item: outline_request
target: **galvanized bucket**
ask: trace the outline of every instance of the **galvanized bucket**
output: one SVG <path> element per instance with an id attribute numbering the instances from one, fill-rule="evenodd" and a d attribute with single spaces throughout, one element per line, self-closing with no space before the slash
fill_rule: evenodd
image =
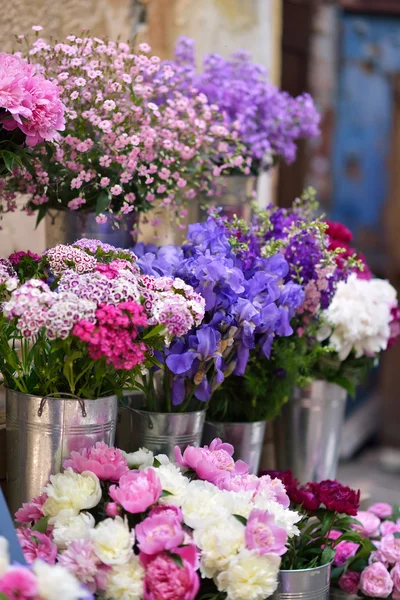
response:
<path id="1" fill-rule="evenodd" d="M 215 183 L 218 193 L 211 196 L 197 196 L 194 200 L 190 202 L 188 223 L 194 223 L 206 220 L 208 215 L 207 208 L 213 205 L 221 209 L 223 215 L 231 218 L 235 215 L 244 220 L 250 221 L 252 214 L 252 207 L 253 195 L 256 189 L 256 180 L 255 176 L 235 175 L 221 176 L 216 179 Z"/>
<path id="2" fill-rule="evenodd" d="M 297 570 L 281 570 L 279 574 L 278 583 L 278 588 L 272 596 L 273 600 L 329 600 L 329 594 L 330 584 L 331 562 L 329 564 L 311 569 Z"/>
<path id="3" fill-rule="evenodd" d="M 117 396 L 111 396 L 94 400 L 83 400 L 64 394 L 61 399 L 52 396 L 42 397 L 18 393 L 12 390 L 6 390 L 6 436 L 7 458 L 7 498 L 12 515 L 25 502 L 40 494 L 50 475 L 61 471 L 64 458 L 68 456 L 72 450 L 79 450 L 84 447 L 89 447 L 100 441 L 113 445 L 115 436 L 118 404 Z"/>
<path id="4" fill-rule="evenodd" d="M 120 447 L 127 452 L 133 452 L 144 446 L 155 454 L 165 454 L 173 461 L 175 448 L 178 445 L 182 451 L 189 445 L 199 446 L 201 442 L 205 416 L 205 411 L 181 413 L 167 413 L 151 412 L 135 408 L 125 407 L 122 418 L 127 420 L 122 430 L 128 430 L 130 434 L 124 436 L 123 440 L 118 436 Z"/>
<path id="5" fill-rule="evenodd" d="M 293 474 L 303 483 L 310 481 L 321 481 L 327 479 L 335 479 L 338 464 L 341 430 L 343 425 L 347 394 L 345 390 L 337 385 L 319 380 L 304 388 L 296 388 L 292 398 L 283 408 L 280 416 L 273 421 L 276 468 L 280 470 L 292 470 Z"/>
<path id="6" fill-rule="evenodd" d="M 332 600 L 360 600 L 360 596 L 353 594 L 348 594 L 339 588 L 335 587 L 331 587 L 330 592 L 329 599 Z"/>
<path id="7" fill-rule="evenodd" d="M 48 247 L 60 244 L 70 244 L 81 238 L 96 239 L 120 248 L 129 248 L 133 246 L 135 242 L 135 236 L 132 236 L 131 232 L 137 229 L 139 218 L 138 213 L 132 212 L 127 215 L 118 223 L 120 227 L 116 227 L 110 216 L 105 223 L 97 223 L 95 212 L 87 213 L 83 213 L 78 211 L 66 210 L 58 210 L 54 211 L 50 211 L 46 218 L 46 242 Z"/>
<path id="8" fill-rule="evenodd" d="M 206 421 L 204 428 L 203 439 L 203 444 L 209 444 L 213 439 L 218 438 L 233 445 L 234 447 L 234 456 L 235 460 L 241 459 L 249 465 L 249 473 L 258 474 L 260 460 L 263 447 L 263 443 L 266 425 L 265 421 L 246 423 L 223 423 Z"/>

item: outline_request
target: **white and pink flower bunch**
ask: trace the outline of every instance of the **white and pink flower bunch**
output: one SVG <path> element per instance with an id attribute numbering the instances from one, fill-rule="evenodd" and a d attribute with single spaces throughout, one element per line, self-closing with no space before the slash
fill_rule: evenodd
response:
<path id="1" fill-rule="evenodd" d="M 11 565 L 8 550 L 8 543 L 5 537 L 0 537 L 0 595 L 3 599 L 12 600 L 17 598 L 21 600 L 54 600 L 59 597 L 65 600 L 87 600 L 92 599 L 92 595 L 87 590 L 70 571 L 61 565 L 54 565 L 40 559 L 38 555 L 31 561 L 31 566 L 29 567 L 18 564 Z"/>
<path id="2" fill-rule="evenodd" d="M 389 504 L 380 502 L 373 505 L 366 511 L 359 511 L 356 517 L 359 524 L 354 524 L 353 528 L 357 531 L 368 541 L 368 539 L 372 542 L 370 551 L 366 553 L 365 548 L 349 541 L 342 541 L 336 547 L 336 555 L 334 561 L 333 576 L 340 588 L 350 594 L 359 594 L 363 597 L 400 599 L 400 511 L 398 506 L 394 507 Z"/>
<path id="3" fill-rule="evenodd" d="M 29 58 L 40 64 L 44 75 L 56 83 L 66 107 L 66 126 L 61 143 L 52 157 L 44 153 L 38 153 L 32 172 L 21 171 L 10 183 L 11 189 L 29 193 L 28 209 L 44 211 L 48 208 L 96 211 L 98 222 L 105 222 L 111 214 L 118 219 L 131 212 L 143 212 L 153 207 L 155 202 L 176 209 L 183 216 L 180 200 L 191 200 L 198 190 L 209 190 L 214 178 L 213 171 L 216 165 L 248 171 L 249 167 L 242 156 L 237 131 L 228 131 L 216 106 L 209 103 L 206 96 L 193 91 L 186 95 L 175 88 L 172 66 L 161 63 L 158 56 L 148 56 L 151 50 L 149 44 L 140 44 L 137 55 L 129 44 L 71 35 L 65 41 L 52 44 L 39 37 L 28 50 Z"/>
<path id="4" fill-rule="evenodd" d="M 156 278 L 140 274 L 135 255 L 129 251 L 120 250 L 96 240 L 81 240 L 70 246 L 59 245 L 46 251 L 38 260 L 27 255 L 18 258 L 18 275 L 10 261 L 0 262 L 0 292 L 4 301 L 0 313 L 1 330 L 0 335 L 0 370 L 8 387 L 27 393 L 42 394 L 68 392 L 87 398 L 96 397 L 121 389 L 126 385 L 131 389 L 135 386 L 135 377 L 144 369 L 154 365 L 154 348 L 169 344 L 173 338 L 185 335 L 191 328 L 199 325 L 204 317 L 204 299 L 180 279 L 169 277 Z M 10 350 L 10 342 L 12 348 L 22 348 L 22 356 L 15 350 Z M 31 275 L 25 279 L 24 266 Z"/>
<path id="5" fill-rule="evenodd" d="M 51 477 L 41 496 L 24 505 L 15 515 L 21 526 L 18 535 L 27 560 L 31 563 L 38 556 L 52 564 L 57 562 L 68 569 L 92 592 L 107 600 L 193 600 L 211 592 L 229 600 L 263 600 L 275 591 L 281 557 L 285 552 L 287 538 L 297 534 L 298 513 L 288 509 L 289 501 L 281 480 L 249 475 L 245 463 L 232 460 L 233 448 L 217 439 L 208 447 L 199 448 L 189 447 L 183 452 L 176 450 L 177 463 L 172 462 L 164 455 L 153 456 L 150 451 L 143 449 L 131 455 L 99 443 L 93 448 L 73 452 L 64 465 L 66 471 Z"/>

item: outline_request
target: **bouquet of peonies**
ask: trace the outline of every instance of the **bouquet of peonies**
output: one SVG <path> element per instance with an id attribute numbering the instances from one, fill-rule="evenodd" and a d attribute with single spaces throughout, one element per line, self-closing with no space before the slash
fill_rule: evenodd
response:
<path id="1" fill-rule="evenodd" d="M 73 453 L 65 463 L 65 472 L 52 476 L 41 496 L 24 505 L 15 515 L 21 526 L 17 533 L 27 561 L 32 562 L 38 558 L 51 564 L 57 563 L 67 569 L 93 593 L 106 600 L 190 600 L 215 597 L 228 600 L 264 600 L 276 590 L 281 557 L 286 553 L 286 544 L 298 531 L 296 524 L 301 516 L 289 508 L 289 501 L 282 482 L 269 476 L 258 477 L 247 473 L 247 464 L 232 459 L 233 447 L 217 439 L 203 448 L 187 447 L 183 453 L 176 449 L 176 463 L 170 462 L 165 455 L 156 456 L 144 449 L 130 455 L 101 443 L 92 448 Z"/>
<path id="2" fill-rule="evenodd" d="M 336 585 L 349 594 L 357 594 L 365 598 L 392 598 L 396 600 L 400 599 L 400 507 L 390 505 L 386 503 L 376 503 L 366 511 L 358 511 L 356 518 L 359 523 L 353 526 L 369 544 L 361 546 L 357 544 L 347 545 L 342 544 L 341 550 L 336 556 L 335 567 L 332 571 L 332 578 Z"/>
<path id="3" fill-rule="evenodd" d="M 139 257 L 138 264 L 145 273 L 156 276 L 174 276 L 183 280 L 205 299 L 205 317 L 200 327 L 174 342 L 160 354 L 156 353 L 157 358 L 164 366 L 164 398 L 173 405 L 186 409 L 190 404 L 200 406 L 209 401 L 213 393 L 227 377 L 233 374 L 242 376 L 245 372 L 250 353 L 258 342 L 263 356 L 269 356 L 273 339 L 292 335 L 293 331 L 290 325 L 290 321 L 303 301 L 304 295 L 300 285 L 284 280 L 289 268 L 285 258 L 279 253 L 252 261 L 246 260 L 236 254 L 230 243 L 230 233 L 226 227 L 209 218 L 206 223 L 199 223 L 189 226 L 188 241 L 181 247 L 170 246 L 161 248 L 136 246 L 135 251 Z"/>
<path id="4" fill-rule="evenodd" d="M 89 399 L 107 395 L 120 391 L 125 387 L 135 387 L 135 379 L 141 370 L 156 363 L 154 350 L 185 334 L 192 328 L 200 324 L 204 315 L 204 301 L 192 288 L 181 280 L 170 277 L 157 278 L 139 273 L 135 254 L 95 240 L 82 239 L 71 245 L 59 245 L 46 251 L 41 257 L 30 253 L 17 253 L 0 262 L 0 297 L 3 301 L 0 316 L 0 369 L 7 387 L 25 393 L 40 395 L 59 393 L 70 393 Z"/>
<path id="5" fill-rule="evenodd" d="M 301 514 L 301 519 L 298 525 L 300 534 L 296 537 L 291 539 L 288 544 L 288 550 L 282 561 L 282 568 L 288 570 L 310 569 L 333 562 L 334 566 L 343 565 L 349 556 L 356 552 L 358 548 L 365 554 L 371 550 L 372 546 L 369 542 L 364 540 L 360 532 L 359 511 L 360 491 L 356 491 L 335 481 L 327 480 L 319 483 L 313 482 L 302 485 L 295 479 L 290 471 L 265 471 L 272 477 L 277 477 L 283 482 L 290 500 L 290 507 Z"/>
<path id="6" fill-rule="evenodd" d="M 90 600 L 94 598 L 70 571 L 60 565 L 49 564 L 38 556 L 31 561 L 31 566 L 27 567 L 16 564 L 11 566 L 8 554 L 8 544 L 6 538 L 0 536 L 0 599 L 5 600 L 57 600 L 61 598 L 65 600 Z"/>
<path id="7" fill-rule="evenodd" d="M 212 185 L 214 164 L 226 163 L 226 167 L 246 168 L 237 134 L 226 127 L 215 106 L 201 93 L 186 94 L 176 89 L 171 66 L 162 64 L 157 56 L 148 56 L 151 49 L 147 44 L 140 44 L 138 55 L 128 43 L 106 41 L 98 38 L 69 36 L 64 42 L 49 43 L 39 37 L 27 50 L 28 57 L 39 65 L 43 73 L 57 85 L 66 107 L 65 130 L 55 153 L 37 152 L 31 169 L 17 171 L 7 183 L 8 193 L 22 192 L 29 195 L 28 210 L 37 212 L 40 219 L 50 208 L 96 212 L 98 222 L 105 222 L 111 215 L 116 226 L 129 212 L 143 213 L 158 204 L 177 209 L 181 199 L 192 199 L 199 189 L 206 190 Z"/>
<path id="8" fill-rule="evenodd" d="M 170 66 L 174 73 L 173 80 L 183 94 L 191 93 L 192 87 L 204 94 L 210 102 L 217 104 L 223 116 L 225 126 L 231 131 L 237 131 L 244 148 L 244 156 L 250 159 L 253 173 L 258 174 L 261 169 L 269 166 L 282 158 L 287 162 L 294 161 L 297 149 L 296 145 L 300 139 L 311 139 L 319 134 L 319 115 L 311 98 L 307 93 L 295 98 L 272 85 L 263 66 L 252 62 L 250 55 L 241 50 L 227 58 L 214 54 L 205 55 L 203 62 L 203 70 L 200 74 L 196 72 L 194 40 L 187 38 L 181 38 L 176 42 L 174 62 L 164 63 Z"/>

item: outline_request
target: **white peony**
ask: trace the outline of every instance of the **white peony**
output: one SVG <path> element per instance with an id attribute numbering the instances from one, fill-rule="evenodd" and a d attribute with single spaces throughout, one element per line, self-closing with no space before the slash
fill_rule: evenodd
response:
<path id="1" fill-rule="evenodd" d="M 127 521 L 117 516 L 115 519 L 108 518 L 101 522 L 90 532 L 90 536 L 94 543 L 94 549 L 95 553 L 102 562 L 107 565 L 121 565 L 130 561 L 133 556 L 133 546 L 135 541 L 134 530 L 130 531 Z"/>
<path id="2" fill-rule="evenodd" d="M 254 507 L 253 501 L 254 491 L 249 490 L 247 491 L 242 491 L 238 492 L 230 491 L 223 491 L 224 501 L 225 505 L 230 508 L 229 509 L 231 513 L 245 517 L 246 519 L 249 517 L 250 513 Z"/>
<path id="3" fill-rule="evenodd" d="M 167 464 L 162 464 L 155 470 L 160 480 L 163 491 L 167 491 L 170 494 L 159 499 L 159 504 L 181 506 L 186 496 L 187 489 L 189 482 L 188 478 L 183 475 L 178 467 L 176 467 L 172 462 Z"/>
<path id="4" fill-rule="evenodd" d="M 95 525 L 95 519 L 90 513 L 82 512 L 78 515 L 71 514 L 66 511 L 62 511 L 53 520 L 54 525 L 53 534 L 53 538 L 55 543 L 59 549 L 65 549 L 69 544 L 75 540 L 85 540 L 90 539 L 90 533 Z"/>
<path id="5" fill-rule="evenodd" d="M 244 549 L 232 559 L 227 569 L 218 575 L 216 579 L 216 583 L 219 591 L 227 593 L 227 600 L 264 600 L 272 595 L 277 588 L 280 563 L 280 557 L 273 555 L 265 555 L 261 556 L 252 551 Z"/>
<path id="6" fill-rule="evenodd" d="M 38 560 L 33 563 L 33 570 L 37 578 L 38 592 L 38 596 L 43 600 L 78 600 L 88 595 L 82 587 L 78 580 L 65 568 L 60 565 L 50 565 Z"/>
<path id="7" fill-rule="evenodd" d="M 107 578 L 106 590 L 104 594 L 105 600 L 142 600 L 144 591 L 143 586 L 143 581 L 145 572 L 139 561 L 138 557 L 134 556 L 128 563 L 121 565 L 117 565 L 113 567 Z"/>
<path id="8" fill-rule="evenodd" d="M 301 516 L 298 512 L 287 509 L 277 502 L 269 499 L 267 494 L 260 493 L 254 498 L 254 507 L 265 511 L 266 510 L 274 516 L 275 524 L 286 531 L 289 538 L 299 534 L 299 530 L 296 524 L 301 520 Z"/>
<path id="9" fill-rule="evenodd" d="M 43 506 L 43 515 L 51 517 L 56 517 L 63 510 L 69 509 L 77 515 L 80 511 L 95 507 L 100 501 L 102 494 L 99 479 L 94 473 L 87 471 L 80 474 L 76 473 L 70 468 L 61 473 L 50 476 L 50 483 L 45 486 L 44 491 L 48 496 L 48 498 Z"/>
<path id="10" fill-rule="evenodd" d="M 357 278 L 356 274 L 351 274 L 346 282 L 339 282 L 334 296 L 329 307 L 322 313 L 325 323 L 318 335 L 320 341 L 329 337 L 329 343 L 338 353 L 340 360 L 345 360 L 353 350 L 357 358 L 364 355 L 372 356 L 387 348 L 390 335 L 391 309 L 398 304 L 396 291 L 387 281 L 379 279 L 366 280 Z"/>
<path id="11" fill-rule="evenodd" d="M 145 448 L 141 448 L 137 451 L 132 453 L 124 453 L 127 460 L 128 464 L 131 469 L 144 469 L 148 467 L 153 467 L 154 457 L 153 453 L 149 450 Z"/>
<path id="12" fill-rule="evenodd" d="M 204 525 L 193 532 L 193 538 L 197 546 L 201 551 L 201 572 L 203 577 L 212 578 L 219 572 L 227 569 L 230 561 L 239 551 L 245 547 L 245 527 L 233 516 L 222 521 L 218 519 L 206 521 Z"/>
<path id="13" fill-rule="evenodd" d="M 10 563 L 9 558 L 8 545 L 8 541 L 5 537 L 1 536 L 0 537 L 0 578 L 6 572 L 8 568 Z"/>
<path id="14" fill-rule="evenodd" d="M 186 489 L 186 495 L 182 504 L 182 510 L 185 524 L 192 528 L 200 527 L 204 521 L 212 517 L 223 520 L 230 516 L 230 512 L 224 501 L 224 495 L 220 490 L 210 483 L 205 481 L 196 480 L 189 483 Z"/>

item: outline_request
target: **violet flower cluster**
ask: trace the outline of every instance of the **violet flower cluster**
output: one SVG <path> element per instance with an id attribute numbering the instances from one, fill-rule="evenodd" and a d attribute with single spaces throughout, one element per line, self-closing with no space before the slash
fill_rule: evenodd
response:
<path id="1" fill-rule="evenodd" d="M 251 351 L 257 344 L 267 358 L 270 354 L 273 341 L 276 337 L 292 335 L 293 331 L 290 322 L 303 302 L 304 296 L 301 286 L 291 281 L 285 281 L 289 271 L 289 265 L 280 253 L 266 258 L 260 256 L 254 261 L 244 260 L 233 252 L 225 227 L 209 217 L 206 223 L 199 223 L 189 226 L 188 242 L 181 247 L 168 246 L 160 248 L 136 246 L 135 251 L 139 257 L 138 264 L 143 271 L 154 276 L 174 276 L 183 280 L 205 299 L 205 318 L 201 326 L 188 332 L 184 337 L 173 342 L 158 358 L 165 364 L 167 383 L 164 389 L 170 390 L 173 405 L 186 408 L 193 397 L 202 402 L 207 402 L 215 391 L 230 374 L 244 375 Z"/>
<path id="2" fill-rule="evenodd" d="M 175 48 L 175 61 L 171 64 L 175 74 L 174 78 L 180 90 L 185 92 L 193 88 L 206 95 L 210 103 L 215 103 L 224 116 L 225 124 L 230 128 L 237 131 L 246 149 L 246 155 L 252 158 L 254 167 L 267 166 L 282 157 L 287 163 L 295 160 L 298 140 L 316 137 L 319 133 L 319 115 L 309 94 L 303 94 L 295 98 L 275 87 L 268 79 L 267 73 L 263 66 L 252 62 L 250 55 L 243 51 L 236 52 L 226 59 L 217 54 L 206 55 L 203 60 L 203 69 L 201 73 L 196 72 L 194 40 L 187 38 L 179 38 Z"/>

